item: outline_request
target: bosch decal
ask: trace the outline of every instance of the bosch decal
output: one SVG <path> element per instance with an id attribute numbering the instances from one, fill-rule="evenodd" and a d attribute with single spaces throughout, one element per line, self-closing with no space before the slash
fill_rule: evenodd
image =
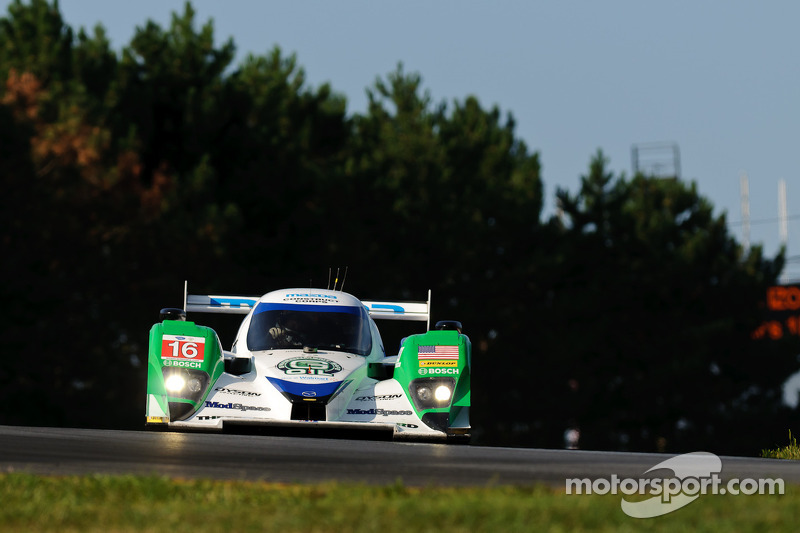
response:
<path id="1" fill-rule="evenodd" d="M 188 368 L 199 369 L 203 366 L 200 361 L 190 361 L 167 359 L 163 359 L 163 366 L 177 367 Z"/>
<path id="2" fill-rule="evenodd" d="M 419 368 L 419 375 L 459 375 L 459 368 Z"/>

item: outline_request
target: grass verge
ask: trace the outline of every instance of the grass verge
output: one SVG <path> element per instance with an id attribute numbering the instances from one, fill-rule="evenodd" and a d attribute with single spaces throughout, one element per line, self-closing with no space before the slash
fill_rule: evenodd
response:
<path id="1" fill-rule="evenodd" d="M 787 446 L 773 450 L 767 449 L 762 450 L 761 456 L 767 458 L 787 459 L 794 460 L 800 460 L 800 447 L 798 447 L 796 438 L 793 438 L 790 430 L 789 432 L 789 443 Z"/>
<path id="2" fill-rule="evenodd" d="M 172 480 L 167 478 L 126 476 L 48 477 L 17 473 L 0 474 L 0 531 L 119 532 L 186 532 L 225 531 L 236 533 L 251 531 L 280 532 L 423 532 L 592 531 L 685 530 L 708 531 L 770 531 L 795 530 L 800 516 L 800 487 L 787 486 L 785 495 L 722 496 L 707 495 L 671 514 L 651 519 L 632 519 L 620 511 L 621 496 L 569 495 L 550 487 L 412 488 L 398 484 L 382 487 L 334 483 L 308 485 L 234 481 Z"/>

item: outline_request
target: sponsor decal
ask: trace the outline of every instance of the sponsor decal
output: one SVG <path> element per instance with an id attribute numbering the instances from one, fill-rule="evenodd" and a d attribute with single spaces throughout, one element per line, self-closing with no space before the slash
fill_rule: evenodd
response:
<path id="1" fill-rule="evenodd" d="M 303 393 L 302 391 L 302 396 L 307 397 L 316 397 L 316 395 L 317 395 L 315 391 L 304 391 Z"/>
<path id="2" fill-rule="evenodd" d="M 459 375 L 459 368 L 419 368 L 418 372 L 421 375 Z"/>
<path id="3" fill-rule="evenodd" d="M 161 358 L 164 360 L 187 360 L 201 362 L 204 360 L 205 337 L 173 335 L 163 334 L 162 339 Z"/>
<path id="4" fill-rule="evenodd" d="M 196 416 L 196 420 L 200 421 L 209 420 L 214 420 L 219 419 L 224 417 L 218 416 Z"/>
<path id="5" fill-rule="evenodd" d="M 390 395 L 364 396 L 362 396 L 355 398 L 355 401 L 378 401 L 398 399 L 404 396 L 401 394 L 392 394 Z"/>
<path id="6" fill-rule="evenodd" d="M 380 415 L 384 416 L 397 415 L 411 415 L 413 411 L 407 410 L 387 410 L 378 408 L 376 409 L 347 409 L 347 414 L 364 415 Z"/>
<path id="7" fill-rule="evenodd" d="M 252 299 L 229 297 L 216 296 L 210 298 L 210 306 L 215 307 L 249 308 L 254 306 L 257 300 Z"/>
<path id="8" fill-rule="evenodd" d="M 331 360 L 321 358 L 299 357 L 295 358 L 284 360 L 277 364 L 277 368 L 283 371 L 285 374 L 295 376 L 305 375 L 320 376 L 324 377 L 332 375 L 342 371 L 342 366 Z"/>
<path id="9" fill-rule="evenodd" d="M 205 401 L 205 408 L 213 408 L 228 409 L 244 411 L 271 411 L 271 409 L 267 407 L 253 406 L 244 405 L 240 403 L 224 403 L 208 401 Z"/>
<path id="10" fill-rule="evenodd" d="M 316 376 L 300 375 L 292 374 L 291 377 L 293 382 L 304 381 L 315 382 L 311 384 L 316 384 L 322 382 L 328 382 L 332 379 L 336 379 L 331 376 L 327 375 Z"/>
<path id="11" fill-rule="evenodd" d="M 371 308 L 372 310 L 379 311 L 383 310 L 387 311 L 391 311 L 393 313 L 402 314 L 406 313 L 403 307 L 399 305 L 391 304 L 382 304 L 374 303 Z M 365 306 L 368 310 L 370 309 L 366 304 Z"/>
<path id="12" fill-rule="evenodd" d="M 154 423 L 165 424 L 169 422 L 169 419 L 165 417 L 153 416 L 148 416 L 146 421 L 148 422 L 146 423 Z"/>
<path id="13" fill-rule="evenodd" d="M 413 424 L 409 423 L 397 423 L 396 425 L 401 427 L 410 428 L 414 428 L 414 429 L 418 428 L 418 425 Z"/>
<path id="14" fill-rule="evenodd" d="M 338 297 L 334 295 L 330 295 L 315 293 L 289 293 L 285 295 L 285 298 L 318 298 L 332 300 L 338 300 Z"/>
<path id="15" fill-rule="evenodd" d="M 202 367 L 202 363 L 199 361 L 189 361 L 179 360 L 165 359 L 161 362 L 164 366 L 173 367 L 177 367 L 199 369 Z"/>
<path id="16" fill-rule="evenodd" d="M 224 387 L 219 387 L 214 390 L 217 391 L 228 394 L 249 397 L 261 396 L 261 393 L 252 392 L 248 391 L 244 391 L 236 389 L 232 389 Z"/>
<path id="17" fill-rule="evenodd" d="M 458 360 L 441 360 L 437 359 L 435 360 L 419 360 L 419 367 L 458 367 Z"/>
<path id="18" fill-rule="evenodd" d="M 458 346 L 432 345 L 422 345 L 418 347 L 418 358 L 420 361 L 428 359 L 451 359 L 458 360 L 459 354 Z"/>

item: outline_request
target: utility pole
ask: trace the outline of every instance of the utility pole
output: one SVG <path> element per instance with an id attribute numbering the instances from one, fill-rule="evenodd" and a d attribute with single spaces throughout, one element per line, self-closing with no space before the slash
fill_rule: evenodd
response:
<path id="1" fill-rule="evenodd" d="M 778 205 L 779 227 L 779 233 L 781 242 L 783 246 L 788 246 L 788 224 L 787 201 L 787 196 L 786 183 L 785 179 L 779 179 L 778 196 Z"/>
<path id="2" fill-rule="evenodd" d="M 750 247 L 750 217 L 749 194 L 749 186 L 747 172 L 742 171 L 740 178 L 740 187 L 741 207 L 743 242 L 743 246 L 746 253 Z"/>

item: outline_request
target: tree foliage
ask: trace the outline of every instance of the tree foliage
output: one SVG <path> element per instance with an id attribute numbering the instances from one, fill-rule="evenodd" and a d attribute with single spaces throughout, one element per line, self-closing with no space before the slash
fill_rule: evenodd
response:
<path id="1" fill-rule="evenodd" d="M 781 402 L 781 384 L 797 367 L 797 345 L 752 340 L 763 294 L 782 269 L 782 254 L 770 260 L 757 246 L 746 252 L 727 232 L 725 220 L 690 182 L 646 176 L 613 176 L 601 151 L 594 156 L 577 192 L 557 191 L 561 216 L 542 221 L 543 191 L 539 156 L 515 135 L 514 117 L 472 98 L 434 103 L 419 74 L 406 72 L 401 65 L 367 89 L 370 103 L 363 113 L 346 114 L 346 100 L 327 84 L 309 88 L 296 57 L 276 49 L 234 65 L 235 44 L 215 42 L 212 21 L 198 26 L 190 3 L 165 28 L 147 21 L 119 53 L 111 50 L 102 26 L 76 32 L 64 23 L 56 3 L 16 0 L 0 22 L 0 217 L 5 276 L 0 288 L 6 359 L 0 367 L 0 423 L 140 427 L 148 331 L 160 307 L 179 304 L 183 279 L 209 292 L 249 293 L 291 285 L 324 285 L 329 266 L 348 265 L 347 289 L 364 298 L 422 299 L 433 288 L 434 319 L 462 319 L 475 346 L 473 420 L 478 443 L 562 447 L 565 429 L 580 429 L 580 446 L 604 449 L 758 451 L 766 438 L 781 439 L 791 412 Z"/>

